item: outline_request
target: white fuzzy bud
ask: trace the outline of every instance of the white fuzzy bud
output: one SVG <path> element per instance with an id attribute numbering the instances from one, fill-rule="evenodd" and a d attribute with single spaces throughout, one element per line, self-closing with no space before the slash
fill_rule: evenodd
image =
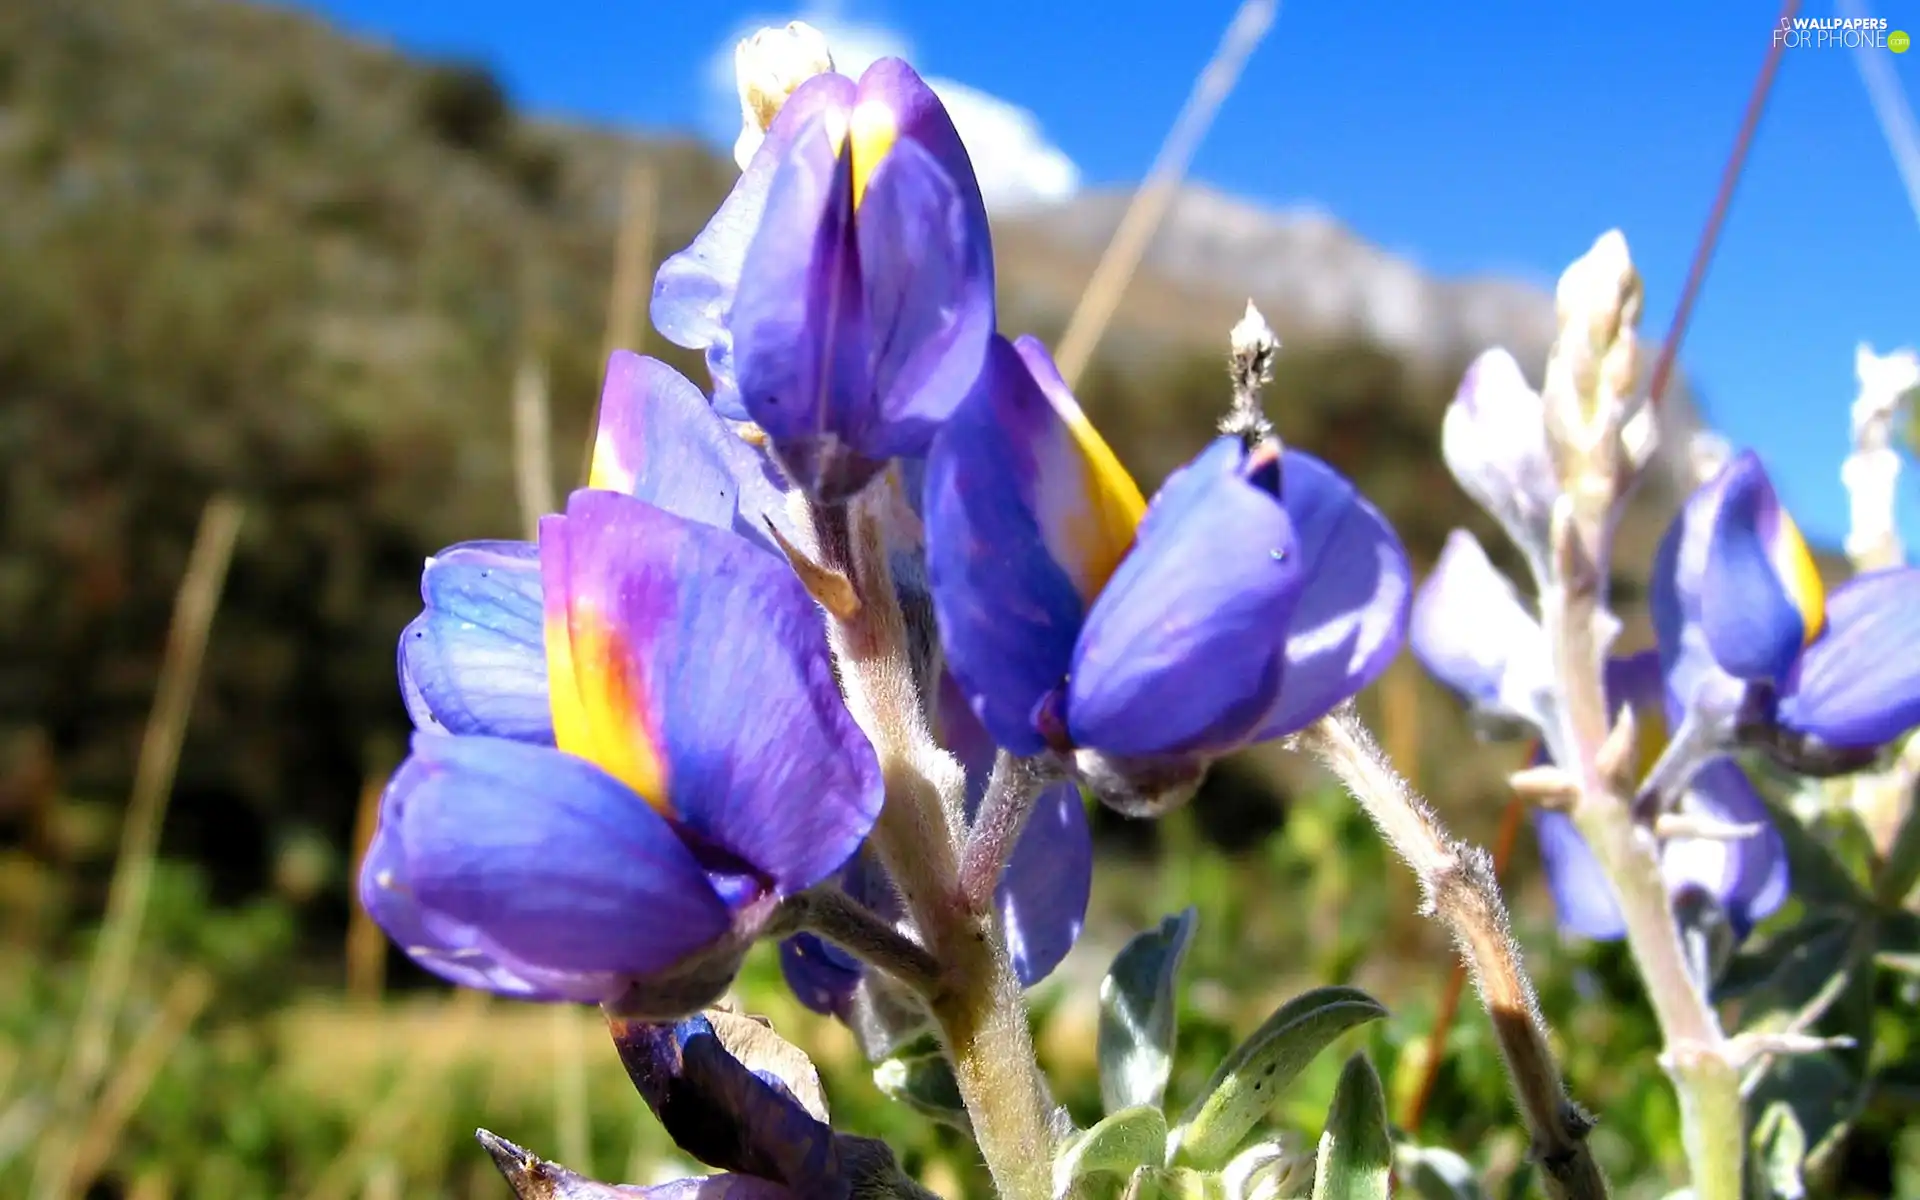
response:
<path id="1" fill-rule="evenodd" d="M 808 79 L 834 70 L 834 62 L 825 36 L 813 26 L 796 20 L 781 28 L 767 27 L 738 43 L 735 54 L 735 68 L 742 113 L 742 130 L 734 149 L 735 160 L 743 171 L 748 166 L 785 101 Z"/>

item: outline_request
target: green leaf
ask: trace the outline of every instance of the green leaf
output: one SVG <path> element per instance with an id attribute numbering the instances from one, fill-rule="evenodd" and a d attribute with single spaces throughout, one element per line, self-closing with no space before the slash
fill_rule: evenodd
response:
<path id="1" fill-rule="evenodd" d="M 1068 1142 L 1055 1160 L 1053 1167 L 1053 1186 L 1055 1196 L 1064 1195 L 1079 1178 L 1096 1174 L 1111 1174 L 1129 1178 L 1142 1166 L 1158 1167 L 1165 1163 L 1168 1131 L 1165 1115 L 1158 1107 L 1139 1105 L 1115 1112 Z"/>
<path id="2" fill-rule="evenodd" d="M 1742 1001 L 1749 1014 L 1774 1010 L 1798 1014 L 1846 968 L 1854 950 L 1854 939 L 1859 916 L 1852 914 L 1826 913 L 1811 915 L 1742 949 L 1729 963 L 1715 987 L 1716 998 Z"/>
<path id="3" fill-rule="evenodd" d="M 1791 1106 L 1781 1101 L 1776 1101 L 1765 1109 L 1753 1132 L 1751 1142 L 1761 1184 L 1766 1188 L 1769 1200 L 1805 1200 L 1806 1192 L 1803 1169 L 1808 1153 L 1807 1139 Z"/>
<path id="4" fill-rule="evenodd" d="M 970 1120 L 949 1062 L 938 1049 L 896 1055 L 874 1069 L 874 1082 L 882 1093 L 921 1114 L 971 1135 Z"/>
<path id="5" fill-rule="evenodd" d="M 1339 1081 L 1319 1147 L 1313 1200 L 1388 1200 L 1391 1177 L 1392 1151 L 1382 1086 L 1376 1071 L 1364 1054 L 1356 1054 L 1347 1061 Z"/>
<path id="6" fill-rule="evenodd" d="M 1807 1171 L 1818 1171 L 1821 1161 L 1838 1147 L 1858 1113 L 1863 1091 L 1858 1077 L 1843 1058 L 1831 1051 L 1812 1054 L 1783 1056 L 1760 1079 L 1749 1100 L 1749 1110 L 1764 1113 L 1777 1103 L 1790 1108 L 1806 1146 Z"/>
<path id="7" fill-rule="evenodd" d="M 1176 1027 L 1178 975 L 1197 923 L 1197 911 L 1191 907 L 1165 918 L 1158 927 L 1135 936 L 1114 959 L 1100 990 L 1100 1015 L 1097 1048 L 1103 1110 L 1111 1114 L 1138 1105 L 1161 1105 L 1171 1069 Z"/>
<path id="8" fill-rule="evenodd" d="M 1204 1091 L 1187 1111 L 1176 1134 L 1178 1152 L 1190 1163 L 1203 1168 L 1216 1168 L 1228 1161 L 1248 1133 L 1265 1117 L 1275 1099 L 1319 1053 L 1349 1029 L 1387 1016 L 1386 1009 L 1365 993 L 1351 987 L 1337 986 L 1312 989 L 1282 1006 L 1223 1062 Z"/>
<path id="9" fill-rule="evenodd" d="M 1458 1154 L 1444 1148 L 1403 1145 L 1396 1152 L 1398 1168 L 1401 1179 L 1413 1195 L 1423 1200 L 1486 1200 L 1486 1195 L 1472 1166 Z"/>
<path id="10" fill-rule="evenodd" d="M 1795 895 L 1811 908 L 1833 908 L 1856 910 L 1872 905 L 1871 897 L 1840 856 L 1821 840 L 1765 787 L 1760 792 L 1769 810 L 1771 820 L 1783 839 Z"/>
<path id="11" fill-rule="evenodd" d="M 1142 1167 L 1134 1174 L 1123 1200 L 1231 1200 L 1225 1182 L 1220 1176 L 1182 1168 L 1175 1169 Z"/>

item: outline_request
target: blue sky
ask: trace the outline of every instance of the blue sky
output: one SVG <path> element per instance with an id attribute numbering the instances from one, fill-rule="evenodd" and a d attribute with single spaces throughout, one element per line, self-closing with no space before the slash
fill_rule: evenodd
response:
<path id="1" fill-rule="evenodd" d="M 1647 334 L 1664 333 L 1750 89 L 1778 18 L 1774 6 L 1621 0 L 1603 7 L 1497 0 L 1455 5 L 1409 0 L 1288 0 L 1193 165 L 1194 178 L 1263 204 L 1322 206 L 1369 239 L 1440 274 L 1507 273 L 1550 285 L 1560 269 L 1610 226 L 1625 231 L 1647 283 Z M 834 0 L 785 8 L 759 2 L 626 0 L 307 0 L 347 28 L 417 51 L 475 56 L 495 66 L 518 101 L 539 112 L 621 125 L 699 129 L 729 143 L 738 120 L 712 66 L 744 28 L 804 15 L 907 50 L 921 72 L 957 81 L 1033 114 L 1035 154 L 1054 147 L 1074 163 L 1083 187 L 1138 181 L 1239 0 L 1140 5 L 1134 18 L 1092 0 L 981 0 L 939 5 L 897 0 Z M 1847 518 L 1836 472 L 1847 448 L 1856 341 L 1886 350 L 1920 341 L 1920 234 L 1849 50 L 1806 47 L 1788 52 L 1682 355 L 1714 423 L 1735 442 L 1758 450 L 1810 537 L 1837 545 Z M 1902 530 L 1920 543 L 1920 472 L 1903 478 Z M 1920 36 L 1920 2 L 1883 0 L 1871 10 Z M 1920 72 L 1919 51 L 1891 58 L 1909 95 Z M 1817 0 L 1802 15 L 1834 15 Z"/>

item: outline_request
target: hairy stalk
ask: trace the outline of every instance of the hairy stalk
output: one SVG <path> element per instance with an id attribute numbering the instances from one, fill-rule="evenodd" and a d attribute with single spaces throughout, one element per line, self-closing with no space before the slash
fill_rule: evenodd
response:
<path id="1" fill-rule="evenodd" d="M 913 987 L 919 994 L 932 996 L 941 986 L 941 967 L 938 961 L 924 948 L 837 889 L 828 887 L 811 891 L 788 901 L 789 914 L 784 914 L 797 930 L 806 929 Z"/>
<path id="2" fill-rule="evenodd" d="M 1062 765 L 1051 756 L 1017 757 L 1003 751 L 998 754 L 982 803 L 966 839 L 958 873 L 963 895 L 972 912 L 983 913 L 990 908 L 1002 875 L 1040 796 L 1053 784 L 1066 776 Z"/>
<path id="3" fill-rule="evenodd" d="M 1542 613 L 1562 697 L 1557 726 L 1547 731 L 1554 761 L 1566 765 L 1578 789 L 1569 812 L 1612 886 L 1625 925 L 1628 945 L 1666 1043 L 1662 1060 L 1680 1098 L 1684 1139 L 1696 1200 L 1737 1200 L 1741 1196 L 1745 1139 L 1738 1073 L 1712 1005 L 1696 984 L 1660 867 L 1658 843 L 1651 830 L 1638 822 L 1607 750 L 1612 728 L 1602 686 L 1604 651 L 1596 636 L 1602 574 L 1591 551 L 1604 535 L 1605 505 L 1598 516 L 1564 522 L 1555 539 L 1568 548 L 1556 552 L 1556 582 L 1542 593 Z"/>
<path id="4" fill-rule="evenodd" d="M 871 838 L 939 970 L 939 984 L 927 1001 L 952 1064 L 980 1151 L 1003 1200 L 1047 1200 L 1051 1193 L 1052 1107 L 1036 1062 L 1022 989 L 1013 971 L 993 906 L 978 911 L 967 902 L 959 877 L 964 833 L 964 772 L 934 740 L 916 683 L 911 640 L 888 567 L 884 530 L 860 498 L 851 505 L 814 507 L 810 515 L 821 564 L 850 580 L 860 601 L 852 613 L 831 613 L 831 638 L 851 711 L 874 745 L 886 785 L 886 803 Z"/>
<path id="5" fill-rule="evenodd" d="M 1677 1090 L 1694 1200 L 1739 1200 L 1743 1189 L 1745 1139 L 1738 1064 L 1696 974 L 1661 869 L 1655 813 L 1636 811 L 1636 752 L 1631 709 L 1615 720 L 1606 698 L 1604 665 L 1616 623 L 1606 610 L 1609 545 L 1614 514 L 1648 463 L 1648 438 L 1636 450 L 1626 434 L 1635 421 L 1652 416 L 1633 400 L 1641 350 L 1635 330 L 1643 303 L 1643 287 L 1623 237 L 1611 231 L 1562 275 L 1556 294 L 1560 330 L 1548 358 L 1542 397 L 1562 493 L 1554 504 L 1540 605 L 1557 685 L 1555 712 L 1543 731 L 1551 758 L 1566 776 L 1565 806 L 1608 880 L 1623 921 L 1628 946 L 1663 1034 L 1662 1062 Z M 1654 373 L 1649 403 L 1657 403 L 1696 278 Z M 1749 112 L 1749 128 L 1765 89 L 1764 78 Z M 1702 271 L 1709 236 L 1695 265 Z"/>
<path id="6" fill-rule="evenodd" d="M 1531 1135 L 1533 1156 L 1543 1171 L 1549 1193 L 1559 1200 L 1599 1200 L 1609 1195 L 1608 1186 L 1586 1143 L 1593 1120 L 1569 1099 L 1529 977 L 1525 973 L 1487 853 L 1451 837 L 1432 810 L 1390 766 L 1349 703 L 1298 735 L 1299 746 L 1312 752 L 1351 792 L 1387 841 L 1415 872 L 1423 894 L 1423 913 L 1448 927 L 1490 1018 L 1509 1073 L 1515 1099 Z"/>

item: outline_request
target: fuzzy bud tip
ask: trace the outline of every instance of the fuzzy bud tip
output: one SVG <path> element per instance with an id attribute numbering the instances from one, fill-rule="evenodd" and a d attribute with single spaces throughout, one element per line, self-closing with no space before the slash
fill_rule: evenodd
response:
<path id="1" fill-rule="evenodd" d="M 786 100 L 807 80 L 835 69 L 827 39 L 819 30 L 804 22 L 794 20 L 782 28 L 767 27 L 736 44 L 735 61 L 737 84 L 742 110 L 742 131 L 735 147 L 735 158 L 742 171 L 749 164 Z"/>

